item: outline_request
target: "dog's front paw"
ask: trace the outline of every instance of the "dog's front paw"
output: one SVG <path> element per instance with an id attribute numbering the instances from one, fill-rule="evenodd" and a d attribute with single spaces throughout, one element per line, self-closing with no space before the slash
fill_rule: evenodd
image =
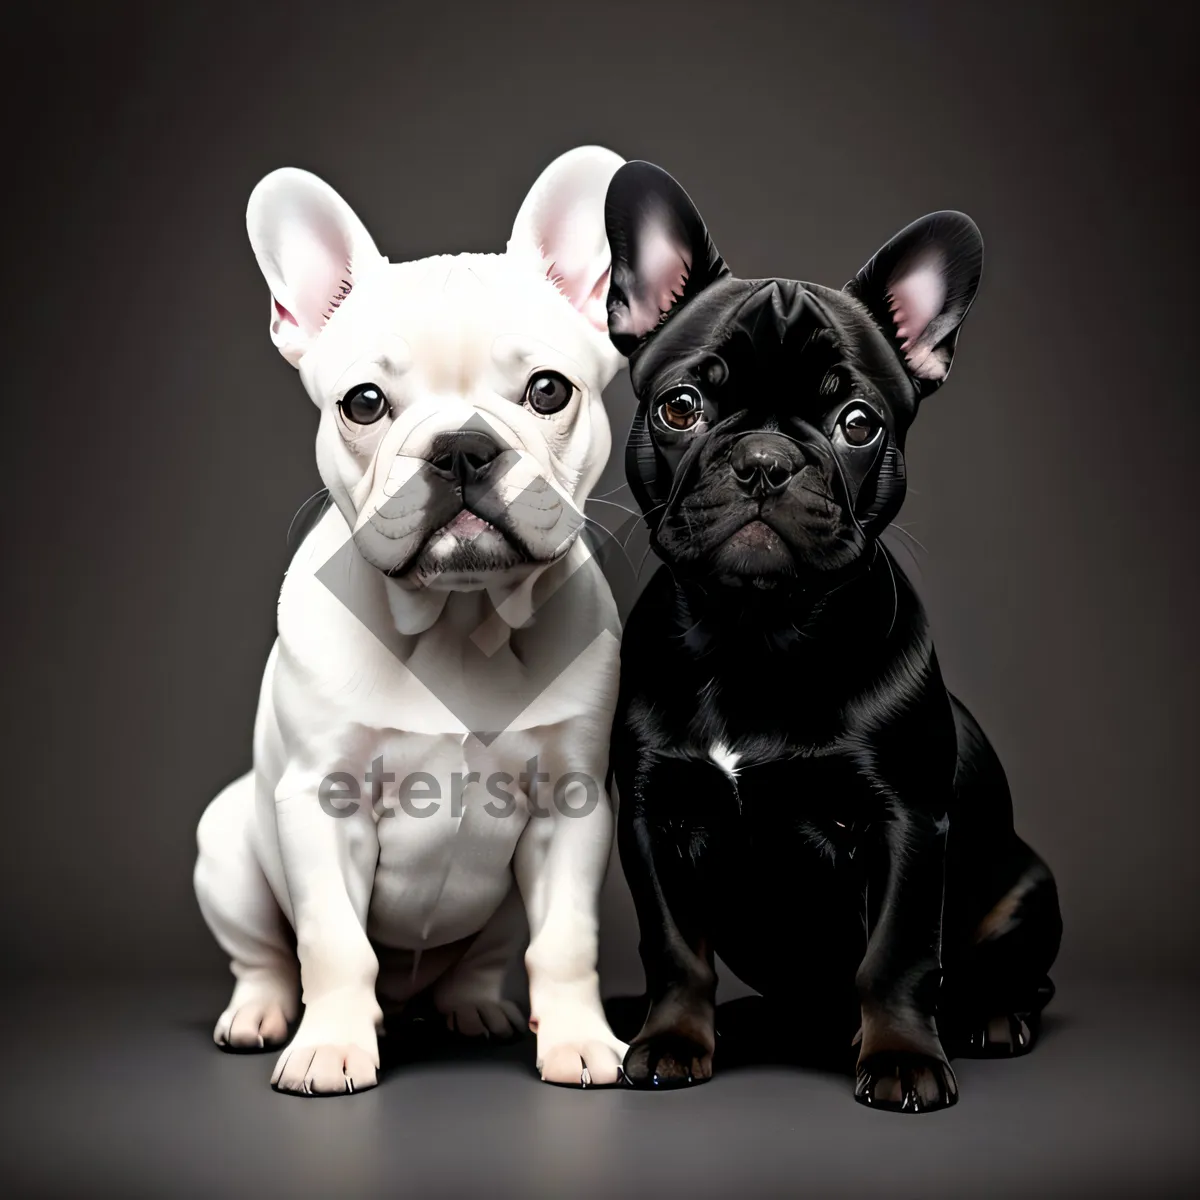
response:
<path id="1" fill-rule="evenodd" d="M 1028 1014 L 1009 1014 L 986 1020 L 981 1020 L 975 1025 L 964 1030 L 958 1041 L 959 1053 L 965 1057 L 988 1058 L 1005 1058 L 1019 1056 L 1029 1052 L 1034 1042 L 1036 1024 Z"/>
<path id="2" fill-rule="evenodd" d="M 958 1089 L 954 1074 L 947 1061 L 920 1053 L 900 1051 L 880 1051 L 861 1061 L 858 1067 L 855 1095 L 856 1101 L 870 1107 L 894 1112 L 921 1113 L 947 1108 L 957 1103 Z"/>
<path id="3" fill-rule="evenodd" d="M 298 1038 L 280 1057 L 272 1077 L 272 1087 L 278 1091 L 307 1096 L 347 1095 L 367 1090 L 377 1085 L 378 1052 L 352 1043 L 342 1044 L 302 1045 Z"/>
<path id="4" fill-rule="evenodd" d="M 277 1091 L 306 1096 L 348 1095 L 376 1087 L 379 1061 L 376 1027 L 382 1016 L 372 997 L 369 1003 L 314 1003 L 308 1007 L 293 1040 L 279 1057 L 270 1083 Z"/>
<path id="5" fill-rule="evenodd" d="M 240 979 L 234 989 L 229 1005 L 217 1020 L 213 1033 L 214 1042 L 222 1049 L 235 1053 L 257 1052 L 280 1047 L 286 1042 L 289 1028 L 298 1015 L 299 982 L 294 973 L 284 968 L 261 970 Z"/>
<path id="6" fill-rule="evenodd" d="M 267 998 L 250 1000 L 237 1006 L 232 1005 L 219 1018 L 213 1032 L 214 1041 L 220 1048 L 235 1053 L 250 1053 L 276 1048 L 286 1041 L 289 1022 L 283 1003 Z"/>
<path id="7" fill-rule="evenodd" d="M 632 1044 L 624 1060 L 623 1069 L 627 1082 L 636 1087 L 676 1088 L 705 1081 L 712 1076 L 712 1051 L 686 1035 L 672 1032 L 664 1032 Z"/>
<path id="8" fill-rule="evenodd" d="M 612 1033 L 602 1015 L 583 1012 L 573 1016 L 563 1015 L 549 1019 L 544 1017 L 537 1021 L 537 1067 L 544 1082 L 581 1087 L 613 1085 L 619 1081 L 622 1060 L 628 1047 Z"/>
<path id="9" fill-rule="evenodd" d="M 583 1087 L 612 1085 L 618 1082 L 625 1045 L 611 1035 L 603 1039 L 572 1040 L 556 1042 L 548 1046 L 544 1052 L 539 1052 L 538 1068 L 544 1082 Z"/>

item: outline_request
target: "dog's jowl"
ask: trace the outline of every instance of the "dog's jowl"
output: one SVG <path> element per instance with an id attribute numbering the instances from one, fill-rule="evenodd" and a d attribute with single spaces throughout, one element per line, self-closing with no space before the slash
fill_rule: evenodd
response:
<path id="1" fill-rule="evenodd" d="M 651 1006 L 624 1062 L 631 1084 L 671 1086 L 708 1078 L 714 1067 L 714 954 L 765 997 L 780 1055 L 821 1040 L 858 1048 L 856 1098 L 878 1108 L 926 1113 L 957 1101 L 949 1054 L 1014 1055 L 1030 1049 L 1062 931 L 1055 885 L 1047 867 L 1014 832 L 1010 795 L 1001 765 L 976 721 L 942 683 L 924 609 L 880 538 L 904 499 L 904 438 L 920 406 L 944 381 L 981 273 L 982 243 L 976 226 L 960 212 L 933 213 L 901 231 L 841 290 L 783 279 L 741 280 L 729 273 L 689 198 L 670 176 L 646 163 L 629 163 L 616 172 L 607 196 L 606 219 L 613 259 L 607 318 L 613 342 L 628 357 L 639 405 L 627 446 L 627 474 L 664 563 L 627 621 L 612 755 L 619 795 L 618 846 L 638 912 Z"/>
<path id="2" fill-rule="evenodd" d="M 390 265 L 344 200 L 305 171 L 277 170 L 254 189 L 247 216 L 251 245 L 270 288 L 270 335 L 320 411 L 315 454 L 329 500 L 292 560 L 278 606 L 278 636 L 262 681 L 251 770 L 214 799 L 201 820 L 195 886 L 205 919 L 231 960 L 237 983 L 213 1036 L 231 1050 L 281 1047 L 272 1084 L 299 1094 L 344 1094 L 373 1086 L 378 1069 L 377 1032 L 385 1010 L 425 1003 L 462 1034 L 509 1035 L 524 1018 L 502 991 L 506 972 L 527 931 L 530 1016 L 542 1078 L 563 1084 L 614 1083 L 625 1048 L 605 1023 L 596 974 L 598 895 L 611 844 L 613 816 L 604 786 L 618 674 L 617 620 L 611 596 L 581 537 L 583 505 L 606 463 L 611 437 L 600 394 L 621 362 L 604 329 L 609 255 L 603 220 L 605 190 L 621 159 L 589 146 L 561 156 L 541 175 L 519 211 L 506 254 L 454 254 Z"/>

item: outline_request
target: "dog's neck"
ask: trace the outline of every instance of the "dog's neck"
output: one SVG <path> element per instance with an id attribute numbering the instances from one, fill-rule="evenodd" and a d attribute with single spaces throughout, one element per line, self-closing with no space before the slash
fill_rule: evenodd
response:
<path id="1" fill-rule="evenodd" d="M 850 645 L 857 654 L 889 640 L 909 586 L 883 546 L 874 542 L 875 548 L 852 566 L 827 578 L 796 581 L 769 587 L 723 585 L 713 578 L 697 578 L 673 572 L 677 622 L 686 645 L 700 652 L 719 650 L 736 654 L 743 644 L 761 648 L 764 640 L 778 651 L 812 655 Z"/>

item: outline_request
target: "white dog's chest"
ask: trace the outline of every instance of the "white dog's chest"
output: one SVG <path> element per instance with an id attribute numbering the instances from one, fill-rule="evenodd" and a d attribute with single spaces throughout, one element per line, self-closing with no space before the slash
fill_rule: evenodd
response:
<path id="1" fill-rule="evenodd" d="M 441 945 L 476 933 L 498 907 L 512 885 L 512 856 L 529 820 L 529 807 L 521 776 L 535 751 L 524 736 L 508 736 L 486 748 L 473 737 L 399 734 L 386 741 L 375 758 L 382 762 L 384 778 L 363 791 L 375 808 L 380 851 L 370 906 L 368 929 L 372 939 L 386 946 L 411 949 Z"/>

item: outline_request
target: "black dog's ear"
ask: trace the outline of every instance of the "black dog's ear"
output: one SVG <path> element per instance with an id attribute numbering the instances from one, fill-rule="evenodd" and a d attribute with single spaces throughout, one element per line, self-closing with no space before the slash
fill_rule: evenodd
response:
<path id="1" fill-rule="evenodd" d="M 611 276 L 607 303 L 609 336 L 618 350 L 626 356 L 676 308 L 728 272 L 694 204 L 680 185 L 663 169 L 643 161 L 632 161 L 618 168 L 609 185 L 605 206 L 605 223 L 612 255 Z"/>
<path id="2" fill-rule="evenodd" d="M 983 244 L 979 229 L 967 215 L 954 211 L 941 211 L 916 220 L 881 248 L 844 289 L 863 303 L 892 342 L 922 396 L 938 388 L 949 373 L 958 330 L 977 292 L 982 270 Z"/>

